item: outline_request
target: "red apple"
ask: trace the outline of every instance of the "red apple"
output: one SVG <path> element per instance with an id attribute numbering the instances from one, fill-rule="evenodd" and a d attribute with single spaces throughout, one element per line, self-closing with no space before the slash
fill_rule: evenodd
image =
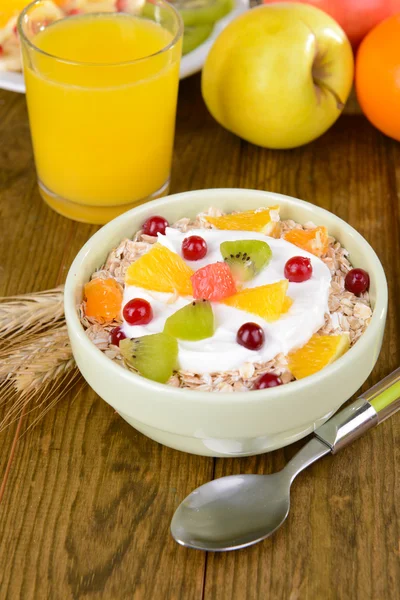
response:
<path id="1" fill-rule="evenodd" d="M 356 48 L 366 34 L 376 25 L 383 20 L 392 15 L 400 12 L 400 0 L 296 0 L 296 1 L 316 6 L 333 17 L 344 30 L 352 44 L 353 48 Z M 283 1 L 281 0 L 262 0 L 266 4 Z"/>

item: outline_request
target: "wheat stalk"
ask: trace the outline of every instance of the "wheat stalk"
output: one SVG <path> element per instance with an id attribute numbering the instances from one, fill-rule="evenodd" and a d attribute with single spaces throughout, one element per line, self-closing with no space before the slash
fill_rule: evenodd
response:
<path id="1" fill-rule="evenodd" d="M 64 323 L 63 294 L 63 286 L 45 291 L 31 294 L 7 297 L 0 297 L 0 349 L 11 349 L 14 345 L 19 345 L 22 339 L 26 341 L 43 332 L 49 327 L 57 326 Z"/>
<path id="2" fill-rule="evenodd" d="M 74 387 L 78 381 L 83 382 L 73 357 L 63 313 L 63 288 L 51 290 L 33 295 L 17 296 L 0 300 L 0 339 L 3 343 L 0 347 L 0 407 L 5 406 L 5 415 L 0 422 L 0 432 L 19 419 L 21 415 L 36 412 L 36 416 L 29 428 L 36 424 L 52 407 Z M 10 323 L 5 322 L 10 318 Z"/>

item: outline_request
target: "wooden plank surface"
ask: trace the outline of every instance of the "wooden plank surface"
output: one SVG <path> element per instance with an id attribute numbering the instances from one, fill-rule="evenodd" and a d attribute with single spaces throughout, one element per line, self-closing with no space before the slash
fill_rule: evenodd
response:
<path id="1" fill-rule="evenodd" d="M 400 418 L 393 417 L 335 457 L 327 457 L 303 473 L 293 485 L 291 515 L 286 525 L 271 539 L 253 548 L 231 554 L 206 554 L 180 548 L 169 538 L 169 522 L 175 508 L 190 490 L 214 476 L 242 472 L 268 473 L 281 468 L 302 443 L 263 456 L 241 459 L 211 459 L 187 455 L 163 447 L 134 431 L 86 386 L 72 401 L 72 395 L 15 443 L 16 425 L 0 435 L 0 484 L 4 482 L 4 494 L 0 506 L 0 599 L 65 599 L 234 600 L 238 599 L 327 600 L 396 600 L 400 595 Z M 377 381 L 400 364 L 399 255 L 400 145 L 377 132 L 360 116 L 344 115 L 328 133 L 309 145 L 292 151 L 269 151 L 249 145 L 219 127 L 205 109 L 201 97 L 197 75 L 181 83 L 171 192 L 210 187 L 245 187 L 270 190 L 297 196 L 329 209 L 357 228 L 372 244 L 383 263 L 389 281 L 390 308 L 383 348 L 376 368 L 364 388 Z M 13 294 L 49 288 L 62 282 L 74 255 L 97 227 L 73 223 L 55 214 L 43 204 L 37 192 L 24 97 L 0 91 L 0 294 Z M 21 434 L 28 420 L 21 422 Z"/>

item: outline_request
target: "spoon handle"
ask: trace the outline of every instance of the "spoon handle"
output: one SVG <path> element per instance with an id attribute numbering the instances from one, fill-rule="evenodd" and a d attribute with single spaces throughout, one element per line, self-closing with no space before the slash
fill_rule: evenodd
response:
<path id="1" fill-rule="evenodd" d="M 315 435 L 322 441 L 329 446 L 334 454 L 360 436 L 369 429 L 382 422 L 400 409 L 400 367 L 364 393 L 354 402 L 336 414 L 315 431 Z"/>

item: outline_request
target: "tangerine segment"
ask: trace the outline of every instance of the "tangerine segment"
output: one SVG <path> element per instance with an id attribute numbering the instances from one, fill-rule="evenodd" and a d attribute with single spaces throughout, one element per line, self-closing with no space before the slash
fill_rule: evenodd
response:
<path id="1" fill-rule="evenodd" d="M 147 289 L 160 292 L 177 292 L 181 295 L 192 295 L 192 286 L 190 278 L 193 274 L 193 272 L 179 255 L 158 243 L 156 243 L 151 250 L 142 256 L 128 267 L 125 278 L 126 285 L 133 285 Z"/>
<path id="2" fill-rule="evenodd" d="M 349 349 L 350 343 L 348 334 L 343 334 L 339 335 L 315 335 L 301 348 L 288 354 L 288 367 L 296 379 L 301 379 L 317 372 L 332 363 Z"/>
<path id="3" fill-rule="evenodd" d="M 286 295 L 288 287 L 288 282 L 286 279 L 275 283 L 246 289 L 239 292 L 233 296 L 223 299 L 222 303 L 250 313 L 258 316 L 269 322 L 275 321 L 279 319 L 281 315 L 288 311 L 293 301 Z"/>
<path id="4" fill-rule="evenodd" d="M 323 256 L 328 251 L 328 233 L 326 227 L 320 226 L 310 230 L 294 229 L 287 232 L 284 236 L 285 240 L 319 257 Z"/>
<path id="5" fill-rule="evenodd" d="M 206 216 L 207 222 L 213 225 L 218 229 L 227 230 L 235 230 L 260 232 L 273 237 L 278 236 L 280 231 L 279 218 L 280 206 L 274 206 L 263 210 L 253 210 L 232 214 L 225 215 L 217 217 Z"/>
<path id="6" fill-rule="evenodd" d="M 104 279 L 96 278 L 85 284 L 84 291 L 84 296 L 86 301 L 85 312 L 86 316 L 95 318 L 100 321 L 110 321 L 119 318 L 122 304 L 122 291 L 120 285 L 112 278 Z"/>

